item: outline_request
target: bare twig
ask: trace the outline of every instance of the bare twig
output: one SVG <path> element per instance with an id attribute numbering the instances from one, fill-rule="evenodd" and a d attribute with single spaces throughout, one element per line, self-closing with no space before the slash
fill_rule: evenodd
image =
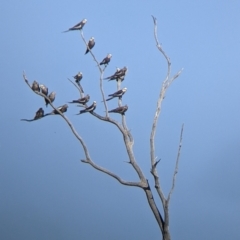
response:
<path id="1" fill-rule="evenodd" d="M 96 169 L 109 175 L 114 178 L 118 180 L 121 184 L 129 186 L 133 186 L 142 188 L 145 186 L 141 183 L 143 182 L 132 182 L 123 180 L 117 175 L 113 173 L 108 170 L 101 167 L 97 165 L 92 161 L 86 160 L 80 160 L 84 163 L 88 163 L 89 164 Z"/>
<path id="2" fill-rule="evenodd" d="M 82 87 L 80 83 L 78 84 L 80 85 L 78 85 L 71 80 L 72 79 L 67 78 L 78 90 L 80 94 L 81 98 L 84 97 L 84 92 Z"/>
<path id="3" fill-rule="evenodd" d="M 179 144 L 178 151 L 177 155 L 175 168 L 173 176 L 172 185 L 172 186 L 168 195 L 167 202 L 169 202 L 175 186 L 176 176 L 178 172 L 178 168 L 180 156 L 182 144 L 182 140 L 184 127 L 184 125 L 183 123 L 181 130 Z"/>

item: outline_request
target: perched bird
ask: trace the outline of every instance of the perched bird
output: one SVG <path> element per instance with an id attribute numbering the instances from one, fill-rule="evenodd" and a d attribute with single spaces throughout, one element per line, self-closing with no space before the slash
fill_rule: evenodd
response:
<path id="1" fill-rule="evenodd" d="M 46 108 L 48 106 L 49 102 L 50 99 L 51 104 L 55 99 L 56 93 L 57 92 L 52 92 L 48 95 L 49 100 L 47 98 L 45 98 Z"/>
<path id="2" fill-rule="evenodd" d="M 48 94 L 48 88 L 44 85 L 43 84 L 39 85 L 40 88 L 42 93 L 47 96 Z"/>
<path id="3" fill-rule="evenodd" d="M 76 83 L 79 83 L 83 77 L 83 76 L 82 72 L 78 72 L 78 74 L 77 74 L 74 76 L 73 76 L 75 80 Z"/>
<path id="4" fill-rule="evenodd" d="M 112 75 L 104 79 L 108 79 L 109 81 L 113 80 L 120 81 L 118 80 L 123 81 L 127 72 L 127 68 L 125 67 L 121 69 L 117 68 L 117 71 Z"/>
<path id="5" fill-rule="evenodd" d="M 128 110 L 128 106 L 126 105 L 124 106 L 122 106 L 109 111 L 107 112 L 112 113 L 110 112 L 114 113 L 118 113 L 124 115 L 127 110 Z"/>
<path id="6" fill-rule="evenodd" d="M 34 80 L 33 84 L 32 82 L 32 87 L 31 87 L 33 91 L 38 91 L 39 93 L 40 89 L 38 82 Z"/>
<path id="7" fill-rule="evenodd" d="M 36 113 L 34 118 L 29 120 L 27 119 L 21 119 L 21 121 L 28 121 L 29 122 L 37 120 L 43 117 L 44 117 L 44 110 L 41 108 L 40 107 Z"/>
<path id="8" fill-rule="evenodd" d="M 119 90 L 112 94 L 107 95 L 111 98 L 106 99 L 106 101 L 108 101 L 116 97 L 122 98 L 122 97 L 125 93 L 127 90 L 127 88 L 122 88 L 124 89 Z"/>
<path id="9" fill-rule="evenodd" d="M 95 44 L 94 37 L 91 37 L 88 43 L 88 45 L 87 49 L 85 53 L 86 55 L 89 51 L 89 48 L 91 50 L 94 46 Z"/>
<path id="10" fill-rule="evenodd" d="M 83 19 L 83 20 L 74 26 L 63 32 L 67 32 L 73 30 L 82 30 L 83 26 L 86 24 L 87 20 L 88 19 Z"/>
<path id="11" fill-rule="evenodd" d="M 88 112 L 93 112 L 95 109 L 97 104 L 95 100 L 93 103 L 93 104 L 85 109 L 80 111 L 77 115 Z"/>
<path id="12" fill-rule="evenodd" d="M 35 116 L 34 119 L 35 120 L 42 118 L 44 115 L 44 110 L 41 108 L 39 108 L 38 111 L 37 111 Z"/>
<path id="13" fill-rule="evenodd" d="M 68 105 L 66 104 L 63 105 L 57 108 L 61 113 L 67 112 Z M 60 114 L 54 109 L 53 111 L 45 115 L 46 116 L 50 115 L 54 115 L 55 113 L 55 115 Z"/>
<path id="14" fill-rule="evenodd" d="M 77 100 L 74 100 L 71 102 L 68 103 L 76 103 L 85 105 L 89 100 L 90 98 L 91 97 L 87 94 L 86 96 Z"/>
<path id="15" fill-rule="evenodd" d="M 66 104 L 64 104 L 64 105 L 57 108 L 61 113 L 67 112 L 68 105 Z M 55 114 L 59 114 L 54 108 L 53 113 Z"/>
<path id="16" fill-rule="evenodd" d="M 101 65 L 105 64 L 103 65 L 108 65 L 111 59 L 112 55 L 110 54 L 108 54 L 102 61 L 100 64 Z"/>
<path id="17" fill-rule="evenodd" d="M 77 74 L 74 76 L 73 76 L 75 80 L 75 81 L 78 85 L 82 93 L 84 93 L 83 89 L 80 83 L 80 82 L 83 77 L 83 76 L 82 72 L 78 72 L 78 74 Z"/>

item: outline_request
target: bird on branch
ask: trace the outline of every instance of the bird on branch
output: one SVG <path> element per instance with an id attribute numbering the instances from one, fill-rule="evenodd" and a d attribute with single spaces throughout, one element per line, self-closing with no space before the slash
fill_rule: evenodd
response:
<path id="1" fill-rule="evenodd" d="M 91 97 L 87 94 L 85 97 L 81 98 L 77 99 L 79 100 L 74 100 L 68 103 L 76 103 L 85 105 L 89 100 L 90 98 Z"/>
<path id="2" fill-rule="evenodd" d="M 108 65 L 111 59 L 112 55 L 110 54 L 108 54 L 102 61 L 100 64 L 101 65 Z"/>
<path id="3" fill-rule="evenodd" d="M 126 114 L 124 113 L 128 110 L 128 106 L 126 105 L 124 106 L 122 106 L 109 111 L 107 112 L 112 113 L 118 113 L 124 115 Z"/>
<path id="4" fill-rule="evenodd" d="M 39 108 L 35 115 L 36 116 L 32 119 L 21 119 L 21 121 L 28 121 L 29 122 L 37 120 L 43 117 L 44 117 L 44 110 L 41 108 Z"/>
<path id="5" fill-rule="evenodd" d="M 74 26 L 63 32 L 66 32 L 74 30 L 82 30 L 83 26 L 86 24 L 87 20 L 88 19 L 83 19 L 83 20 Z"/>
<path id="6" fill-rule="evenodd" d="M 47 98 L 45 98 L 46 108 L 50 102 L 52 102 L 51 103 L 55 100 L 56 92 L 51 92 L 48 96 L 49 100 Z M 50 101 L 49 103 L 49 101 L 50 99 Z"/>
<path id="7" fill-rule="evenodd" d="M 94 37 L 91 37 L 88 43 L 87 48 L 85 54 L 86 54 L 94 47 L 95 43 Z"/>
<path id="8" fill-rule="evenodd" d="M 127 90 L 127 88 L 122 88 L 124 89 L 119 90 L 112 94 L 107 95 L 111 98 L 106 99 L 106 101 L 108 101 L 116 97 L 120 98 L 121 99 L 123 95 L 124 95 Z"/>
<path id="9" fill-rule="evenodd" d="M 57 108 L 61 113 L 67 112 L 68 105 L 66 104 L 63 105 Z M 52 115 L 58 115 L 59 114 L 57 110 L 54 109 L 53 111 L 45 115 L 45 116 Z"/>
<path id="10" fill-rule="evenodd" d="M 40 86 L 39 84 L 39 87 L 42 93 L 46 96 L 48 95 L 48 89 L 45 85 L 41 84 Z"/>
<path id="11" fill-rule="evenodd" d="M 34 80 L 33 84 L 32 82 L 32 87 L 31 87 L 33 91 L 35 91 L 39 92 L 40 90 L 40 88 L 38 82 Z"/>
<path id="12" fill-rule="evenodd" d="M 92 113 L 96 108 L 97 103 L 96 102 L 95 100 L 93 103 L 93 104 L 85 109 L 81 110 L 78 114 L 75 115 L 77 115 L 88 112 Z"/>
<path id="13" fill-rule="evenodd" d="M 117 71 L 112 75 L 106 78 L 105 79 L 109 81 L 113 80 L 120 81 L 118 80 L 123 81 L 127 72 L 127 67 L 125 67 L 121 69 L 117 68 Z"/>

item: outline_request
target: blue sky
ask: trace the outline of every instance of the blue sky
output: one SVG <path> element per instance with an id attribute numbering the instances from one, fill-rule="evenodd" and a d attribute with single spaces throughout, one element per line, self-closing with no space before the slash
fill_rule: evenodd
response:
<path id="1" fill-rule="evenodd" d="M 127 123 L 135 139 L 134 151 L 137 160 L 147 178 L 153 184 L 150 168 L 149 136 L 159 90 L 166 73 L 166 63 L 156 48 L 153 36 L 152 14 L 158 19 L 158 35 L 163 48 L 171 59 L 173 73 L 184 67 L 182 75 L 175 81 L 168 91 L 164 100 L 156 138 L 156 155 L 162 159 L 158 167 L 164 192 L 168 192 L 176 156 L 181 125 L 185 124 L 182 152 L 176 186 L 170 206 L 170 226 L 172 239 L 239 239 L 240 182 L 240 153 L 239 74 L 240 50 L 239 46 L 240 32 L 239 28 L 240 20 L 239 14 L 240 2 L 236 1 L 127 1 L 76 1 L 40 2 L 11 0 L 1 3 L 0 14 L 1 23 L 1 90 L 0 147 L 1 154 L 0 165 L 0 239 L 160 239 L 160 232 L 145 197 L 144 193 L 138 189 L 123 186 L 113 179 L 80 162 L 84 156 L 81 148 L 63 120 L 59 117 L 48 117 L 32 123 L 21 122 L 20 118 L 32 118 L 39 107 L 44 105 L 43 100 L 28 89 L 22 78 L 22 73 L 24 69 L 30 82 L 36 80 L 47 85 L 50 91 L 57 91 L 55 106 L 59 106 L 78 97 L 78 91 L 66 80 L 82 70 L 84 76 L 82 82 L 85 90 L 98 104 L 96 112 L 102 114 L 104 110 L 99 89 L 99 72 L 90 55 L 84 55 L 85 47 L 78 32 L 61 33 L 85 18 L 89 20 L 84 28 L 84 36 L 88 39 L 93 36 L 96 42 L 93 52 L 100 62 L 109 52 L 113 55 L 110 65 L 105 72 L 105 76 L 111 75 L 117 67 L 127 66 L 129 70 L 122 86 L 129 88 L 124 97 L 124 103 L 128 104 Z M 111 125 L 97 120 L 89 114 L 74 116 L 80 110 L 72 105 L 66 114 L 85 141 L 95 162 L 115 172 L 127 180 L 136 180 L 137 176 L 131 167 L 125 163 L 127 156 L 125 152 L 120 133 Z M 105 94 L 110 94 L 116 90 L 115 82 L 104 82 Z M 116 100 L 109 101 L 109 108 L 116 108 Z M 115 119 L 120 120 L 119 116 L 112 115 Z"/>

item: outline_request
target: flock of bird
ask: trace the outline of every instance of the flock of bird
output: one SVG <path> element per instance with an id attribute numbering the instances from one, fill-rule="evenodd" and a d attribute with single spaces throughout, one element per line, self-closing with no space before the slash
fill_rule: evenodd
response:
<path id="1" fill-rule="evenodd" d="M 48 89 L 45 85 L 41 84 L 34 80 L 31 87 L 33 91 L 42 93 L 46 97 L 45 100 L 46 107 L 55 100 L 56 93 L 53 91 L 48 96 Z M 87 94 L 86 96 L 70 102 L 68 103 L 75 103 L 79 104 L 86 109 L 81 110 L 77 115 L 88 112 L 92 113 L 96 108 L 97 104 L 95 100 L 90 106 L 85 105 L 90 101 L 90 96 Z M 20 119 L 23 121 L 30 121 L 28 122 L 34 121 L 46 116 L 59 114 L 59 112 L 63 113 L 67 111 L 68 106 L 69 105 L 65 104 L 59 107 L 57 112 L 55 109 L 49 113 L 45 114 L 43 108 L 39 108 L 35 115 L 34 119 Z M 127 68 L 123 67 L 122 69 L 118 68 L 114 74 L 104 79 L 109 81 L 114 80 L 119 81 L 123 81 L 127 72 Z M 119 98 L 120 100 L 126 92 L 128 88 L 124 88 L 108 95 L 109 98 L 105 99 L 108 101 L 114 98 Z M 120 106 L 107 112 L 111 113 L 118 113 L 124 115 L 128 108 L 127 104 L 124 106 Z M 88 19 L 84 19 L 74 26 L 63 32 L 75 30 L 81 30 L 86 23 Z M 82 72 L 78 72 L 74 77 L 75 81 L 78 85 L 83 93 L 83 90 L 80 84 L 81 79 L 82 80 L 83 76 Z M 86 54 L 94 47 L 95 43 L 94 37 L 91 37 L 87 45 Z M 110 62 L 112 56 L 113 55 L 109 54 L 98 64 L 107 66 Z"/>

